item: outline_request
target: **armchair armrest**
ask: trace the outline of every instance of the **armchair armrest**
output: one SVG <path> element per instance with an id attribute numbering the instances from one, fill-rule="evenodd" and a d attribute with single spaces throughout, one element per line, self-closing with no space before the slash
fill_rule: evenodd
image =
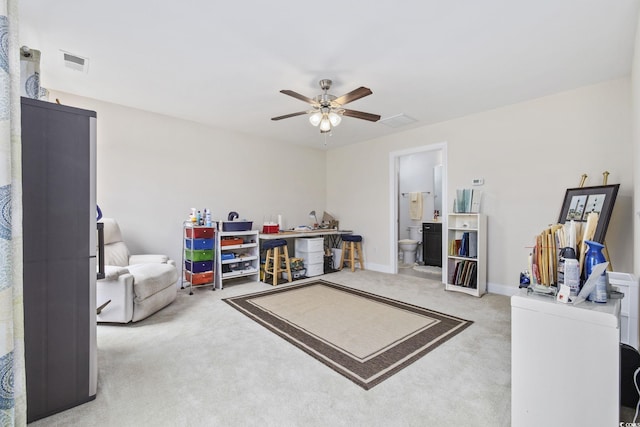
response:
<path id="1" fill-rule="evenodd" d="M 127 323 L 131 321 L 133 316 L 133 286 L 134 278 L 127 268 L 124 267 L 105 265 L 105 279 L 98 280 L 96 283 L 96 302 L 97 306 L 102 306 L 105 302 L 110 301 L 97 316 L 97 322 L 110 322 Z"/>
<path id="2" fill-rule="evenodd" d="M 116 281 L 121 275 L 128 274 L 129 270 L 125 267 L 117 266 L 105 265 L 105 277 L 101 280 L 110 281 Z"/>
<path id="3" fill-rule="evenodd" d="M 168 256 L 164 255 L 154 254 L 145 254 L 143 255 L 131 255 L 129 259 L 129 265 L 137 264 L 154 263 L 167 263 L 169 260 Z"/>

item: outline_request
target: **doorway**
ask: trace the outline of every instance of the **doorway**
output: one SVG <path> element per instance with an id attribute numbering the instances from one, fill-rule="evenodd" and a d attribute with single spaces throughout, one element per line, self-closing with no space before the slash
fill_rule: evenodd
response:
<path id="1" fill-rule="evenodd" d="M 390 241 L 391 271 L 396 274 L 406 274 L 421 277 L 444 280 L 442 269 L 421 267 L 422 259 L 422 224 L 434 221 L 434 211 L 439 211 L 438 222 L 442 224 L 442 247 L 446 248 L 444 233 L 447 207 L 447 146 L 446 142 L 434 144 L 390 153 L 390 186 L 392 190 L 390 194 L 391 218 Z M 399 250 L 399 240 L 405 239 L 414 240 L 419 239 L 419 244 L 415 253 L 415 264 L 413 258 L 413 251 Z M 421 215 L 416 209 L 415 201 L 419 196 L 421 200 Z M 420 231 L 419 237 L 415 237 L 418 227 Z M 403 255 L 407 256 L 408 262 L 404 262 Z M 441 259 L 443 259 L 444 251 L 441 252 Z"/>

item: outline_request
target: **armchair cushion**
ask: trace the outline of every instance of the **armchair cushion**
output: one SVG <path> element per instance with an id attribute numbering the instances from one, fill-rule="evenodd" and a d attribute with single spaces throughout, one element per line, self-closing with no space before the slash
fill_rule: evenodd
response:
<path id="1" fill-rule="evenodd" d="M 109 244 L 108 249 L 104 251 L 105 265 L 117 266 L 126 267 L 129 263 L 129 252 L 127 247 L 124 242 L 117 242 Z"/>
<path id="2" fill-rule="evenodd" d="M 172 287 L 177 282 L 178 276 L 176 267 L 168 264 L 135 264 L 128 266 L 128 269 L 134 277 L 134 301 L 138 303 L 156 293 L 166 288 L 168 284 Z"/>
<path id="3" fill-rule="evenodd" d="M 129 258 L 129 264 L 135 264 L 156 263 L 167 263 L 169 259 L 168 256 L 164 255 L 148 254 L 142 255 L 131 255 Z"/>

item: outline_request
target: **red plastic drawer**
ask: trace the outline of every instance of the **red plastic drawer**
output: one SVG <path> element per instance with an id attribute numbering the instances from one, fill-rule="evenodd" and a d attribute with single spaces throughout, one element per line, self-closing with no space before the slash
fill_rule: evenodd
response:
<path id="1" fill-rule="evenodd" d="M 185 279 L 193 285 L 197 285 L 209 283 L 213 283 L 213 272 L 197 273 L 192 273 L 185 270 Z"/>
<path id="2" fill-rule="evenodd" d="M 214 228 L 212 227 L 186 227 L 186 238 L 213 238 L 215 233 Z"/>

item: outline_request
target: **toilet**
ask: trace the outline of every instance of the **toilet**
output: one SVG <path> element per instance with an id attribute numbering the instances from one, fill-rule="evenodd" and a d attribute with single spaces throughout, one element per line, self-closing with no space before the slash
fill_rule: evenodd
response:
<path id="1" fill-rule="evenodd" d="M 416 260 L 416 254 L 418 247 L 421 242 L 421 233 L 420 226 L 409 226 L 409 239 L 402 239 L 398 241 L 399 248 L 403 255 L 402 259 L 404 264 L 414 264 Z"/>

